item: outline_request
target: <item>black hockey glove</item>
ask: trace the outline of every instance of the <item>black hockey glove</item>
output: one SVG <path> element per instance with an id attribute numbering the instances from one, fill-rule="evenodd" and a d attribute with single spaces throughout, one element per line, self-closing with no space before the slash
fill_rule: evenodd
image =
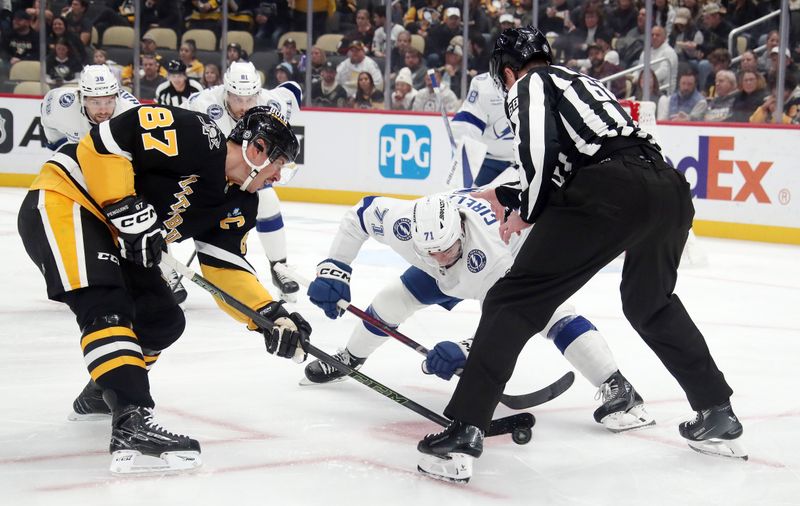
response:
<path id="1" fill-rule="evenodd" d="M 104 211 L 108 219 L 118 229 L 121 256 L 127 260 L 146 267 L 155 266 L 160 262 L 165 232 L 154 208 L 141 197 L 129 196 L 116 203 L 105 207 Z"/>
<path id="2" fill-rule="evenodd" d="M 270 329 L 258 329 L 264 336 L 266 348 L 269 353 L 285 358 L 290 358 L 297 363 L 301 363 L 306 360 L 310 334 L 312 330 L 310 324 L 298 313 L 290 313 L 283 307 L 284 301 L 273 301 L 257 311 L 263 316 L 273 322 L 274 326 Z"/>

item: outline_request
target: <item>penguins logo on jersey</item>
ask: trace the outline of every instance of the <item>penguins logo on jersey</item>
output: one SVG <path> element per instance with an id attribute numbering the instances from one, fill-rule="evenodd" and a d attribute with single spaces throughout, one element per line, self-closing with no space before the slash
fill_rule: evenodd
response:
<path id="1" fill-rule="evenodd" d="M 215 123 L 211 122 L 206 122 L 203 117 L 198 116 L 199 121 L 203 124 L 202 130 L 203 134 L 208 138 L 209 146 L 209 150 L 219 149 L 221 142 L 220 130 L 217 127 Z"/>
<path id="2" fill-rule="evenodd" d="M 400 218 L 394 223 L 393 228 L 393 232 L 396 237 L 401 241 L 407 241 L 411 239 L 411 220 L 407 218 Z"/>
<path id="3" fill-rule="evenodd" d="M 207 109 L 207 115 L 213 120 L 219 120 L 223 115 L 224 111 L 222 107 L 218 104 L 211 104 Z"/>
<path id="4" fill-rule="evenodd" d="M 474 273 L 478 273 L 485 267 L 487 262 L 487 258 L 484 252 L 477 249 L 473 249 L 468 253 L 467 258 L 467 266 L 470 272 Z"/>
<path id="5" fill-rule="evenodd" d="M 59 99 L 59 103 L 62 107 L 67 108 L 72 105 L 75 99 L 75 95 L 71 93 L 69 93 L 62 95 Z"/>

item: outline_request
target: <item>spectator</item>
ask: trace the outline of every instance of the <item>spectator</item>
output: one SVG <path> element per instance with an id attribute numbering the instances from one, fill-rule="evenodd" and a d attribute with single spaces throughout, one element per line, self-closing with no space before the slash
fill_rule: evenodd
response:
<path id="1" fill-rule="evenodd" d="M 91 42 L 92 22 L 87 15 L 89 0 L 72 0 L 69 8 L 62 13 L 66 22 L 67 30 L 75 34 L 84 46 L 89 46 Z"/>
<path id="2" fill-rule="evenodd" d="M 660 26 L 654 26 L 651 31 L 651 61 L 661 58 L 667 58 L 667 60 L 652 64 L 651 67 L 657 77 L 660 88 L 667 89 L 667 93 L 670 94 L 675 90 L 678 70 L 678 59 L 677 54 L 673 48 L 666 42 L 666 32 L 664 28 Z M 644 54 L 642 54 L 638 60 L 641 65 L 644 61 Z"/>
<path id="3" fill-rule="evenodd" d="M 468 29 L 469 33 L 490 33 L 492 21 L 487 11 L 487 5 L 490 3 L 483 0 L 469 0 L 469 12 Z M 518 0 L 518 10 L 522 10 L 529 15 L 532 10 L 532 4 L 531 0 Z"/>
<path id="4" fill-rule="evenodd" d="M 468 62 L 467 66 L 470 78 L 482 73 L 488 72 L 489 68 L 489 60 L 492 52 L 487 48 L 485 39 L 481 33 L 475 32 L 470 32 L 468 40 L 469 43 Z"/>
<path id="5" fill-rule="evenodd" d="M 190 0 L 191 6 L 191 11 L 186 19 L 186 29 L 206 29 L 214 31 L 218 36 L 221 28 L 221 6 L 219 0 Z"/>
<path id="6" fill-rule="evenodd" d="M 462 34 L 462 29 L 460 9 L 456 7 L 450 7 L 444 10 L 444 22 L 432 26 L 427 38 L 425 48 L 425 55 L 428 67 L 434 67 L 442 64 L 440 55 L 444 53 L 452 38 Z"/>
<path id="7" fill-rule="evenodd" d="M 443 75 L 443 80 L 458 98 L 462 96 L 461 82 L 462 80 L 462 69 L 463 51 L 460 45 L 451 44 L 447 48 L 445 54 L 445 63 Z"/>
<path id="8" fill-rule="evenodd" d="M 618 51 L 620 59 L 620 64 L 624 67 L 630 67 L 633 63 L 639 59 L 644 47 L 644 38 L 646 18 L 646 11 L 644 7 L 638 10 L 636 27 L 632 29 L 623 37 L 617 40 L 616 50 Z"/>
<path id="9" fill-rule="evenodd" d="M 693 21 L 696 25 L 703 14 L 701 12 L 703 3 L 699 0 L 681 0 L 681 6 L 686 8 L 690 10 L 692 23 Z"/>
<path id="10" fill-rule="evenodd" d="M 166 64 L 167 72 L 167 80 L 158 86 L 155 91 L 155 99 L 158 104 L 174 106 L 179 107 L 186 103 L 191 95 L 204 89 L 199 82 L 188 78 L 187 67 L 181 60 L 172 60 Z"/>
<path id="11" fill-rule="evenodd" d="M 26 8 L 25 11 L 31 17 L 31 29 L 37 32 L 42 28 L 39 17 L 40 9 L 40 0 L 34 0 L 32 6 Z M 50 9 L 50 4 L 49 0 L 45 4 L 45 21 L 44 28 L 46 29 L 51 23 L 54 17 L 53 13 Z"/>
<path id="12" fill-rule="evenodd" d="M 384 109 L 384 94 L 376 88 L 370 72 L 361 72 L 358 76 L 358 83 L 355 96 L 350 101 L 349 106 L 353 108 L 362 109 Z"/>
<path id="13" fill-rule="evenodd" d="M 778 30 L 774 30 L 768 33 L 765 44 L 767 49 L 761 55 L 758 60 L 759 68 L 760 72 L 766 74 L 769 70 L 771 66 L 771 60 L 772 48 L 779 47 L 780 37 Z"/>
<path id="14" fill-rule="evenodd" d="M 235 62 L 241 61 L 245 62 L 248 61 L 248 56 L 246 51 L 242 48 L 240 44 L 233 42 L 227 45 L 226 51 L 227 59 L 227 63 L 228 67 Z"/>
<path id="15" fill-rule="evenodd" d="M 608 27 L 612 32 L 614 37 L 618 38 L 624 36 L 632 30 L 636 28 L 637 24 L 637 18 L 638 12 L 634 4 L 633 0 L 617 0 L 616 7 L 610 13 L 608 17 Z"/>
<path id="16" fill-rule="evenodd" d="M 716 94 L 714 98 L 709 101 L 706 110 L 698 116 L 694 116 L 690 119 L 697 121 L 716 122 L 727 121 L 731 116 L 733 112 L 733 105 L 737 95 L 737 82 L 735 74 L 729 70 L 721 70 L 716 73 L 714 86 Z"/>
<path id="17" fill-rule="evenodd" d="M 702 87 L 700 89 L 702 93 L 709 97 L 715 96 L 714 85 L 716 73 L 722 70 L 730 70 L 731 57 L 729 51 L 726 49 L 715 49 L 707 58 L 711 68 L 711 71 L 704 83 L 700 83 Z"/>
<path id="18" fill-rule="evenodd" d="M 77 81 L 76 77 L 80 72 L 83 66 L 76 56 L 72 55 L 72 50 L 68 41 L 62 38 L 57 40 L 54 47 L 54 51 L 49 54 L 46 59 L 46 82 L 57 87 L 61 86 L 65 83 Z"/>
<path id="19" fill-rule="evenodd" d="M 196 42 L 192 39 L 187 39 L 179 46 L 179 57 L 181 61 L 186 67 L 186 73 L 187 77 L 198 80 L 202 78 L 204 70 L 204 65 L 196 57 Z"/>
<path id="20" fill-rule="evenodd" d="M 707 104 L 705 98 L 697 90 L 697 78 L 694 72 L 690 69 L 683 70 L 678 80 L 678 90 L 669 96 L 668 105 L 666 109 L 658 111 L 657 116 L 658 120 L 685 121 L 689 121 L 691 117 L 699 117 L 706 108 Z"/>
<path id="21" fill-rule="evenodd" d="M 3 34 L 2 43 L 0 43 L 0 50 L 8 60 L 9 64 L 13 65 L 19 61 L 24 60 L 39 60 L 39 34 L 32 30 L 30 24 L 31 20 L 29 15 L 23 10 L 19 10 L 14 13 L 12 23 L 12 31 Z"/>
<path id="22" fill-rule="evenodd" d="M 274 87 L 284 83 L 294 80 L 295 71 L 292 65 L 286 62 L 283 62 L 278 64 L 275 68 L 273 73 L 274 77 Z"/>
<path id="23" fill-rule="evenodd" d="M 314 34 L 321 34 L 326 33 L 325 27 L 328 14 L 329 4 L 329 0 L 313 0 L 312 5 L 312 29 Z M 289 4 L 290 8 L 291 29 L 294 31 L 306 31 L 307 21 L 307 2 L 304 0 L 297 0 Z"/>
<path id="24" fill-rule="evenodd" d="M 650 90 L 649 101 L 655 102 L 657 105 L 657 110 L 667 110 L 668 106 L 668 97 L 658 88 L 658 81 L 654 73 L 651 68 L 650 73 L 651 77 L 650 84 Z M 644 101 L 644 72 L 641 72 L 638 77 L 633 87 L 632 94 L 633 99 L 640 101 Z"/>
<path id="25" fill-rule="evenodd" d="M 675 50 L 678 56 L 679 61 L 690 63 L 696 69 L 700 57 L 698 49 L 703 45 L 704 39 L 702 31 L 697 28 L 691 15 L 691 11 L 685 7 L 681 7 L 676 10 L 672 31 L 669 37 L 669 43 Z"/>
<path id="26" fill-rule="evenodd" d="M 800 96 L 793 94 L 797 85 L 797 80 L 793 74 L 787 73 L 784 80 L 784 88 L 783 101 L 784 105 L 781 123 L 786 124 L 800 125 Z M 774 120 L 774 114 L 779 105 L 777 99 L 777 79 L 772 78 L 770 87 L 771 92 L 762 103 L 753 113 L 749 119 L 750 123 L 772 123 Z"/>
<path id="27" fill-rule="evenodd" d="M 747 70 L 757 72 L 759 71 L 758 66 L 758 59 L 753 51 L 748 50 L 741 54 L 739 64 L 739 68 L 741 72 Z"/>
<path id="28" fill-rule="evenodd" d="M 560 35 L 567 31 L 567 25 L 570 21 L 570 12 L 567 0 L 550 0 L 550 4 L 542 8 L 539 17 L 539 29 L 545 33 L 553 32 Z"/>
<path id="29" fill-rule="evenodd" d="M 281 62 L 286 62 L 290 64 L 295 68 L 299 68 L 300 64 L 301 56 L 297 48 L 296 41 L 290 37 L 286 37 L 280 49 Z"/>
<path id="30" fill-rule="evenodd" d="M 122 67 L 118 63 L 108 59 L 107 52 L 103 49 L 95 49 L 93 53 L 93 65 L 106 65 L 117 80 L 121 87 L 122 80 L 121 77 L 121 73 Z"/>
<path id="31" fill-rule="evenodd" d="M 142 31 L 144 32 L 153 27 L 170 28 L 180 35 L 181 29 L 181 12 L 175 0 L 141 0 L 140 4 L 141 12 L 141 23 Z M 133 25 L 133 18 L 129 22 Z"/>
<path id="32" fill-rule="evenodd" d="M 498 19 L 498 26 L 492 30 L 490 39 L 488 47 L 490 48 L 490 52 L 494 48 L 496 40 L 503 31 L 507 29 L 514 28 L 516 23 L 513 15 L 507 13 L 501 15 Z"/>
<path id="33" fill-rule="evenodd" d="M 356 29 L 348 33 L 343 37 L 340 48 L 340 53 L 347 53 L 352 42 L 357 41 L 361 41 L 366 50 L 371 51 L 374 34 L 374 29 L 370 21 L 370 17 L 369 12 L 365 9 L 359 9 L 356 14 Z"/>
<path id="34" fill-rule="evenodd" d="M 86 60 L 86 48 L 75 34 L 67 30 L 64 18 L 59 16 L 54 18 L 51 24 L 47 39 L 48 41 L 48 52 L 53 51 L 55 47 L 55 42 L 59 39 L 65 39 L 71 47 L 72 53 L 84 64 Z"/>
<path id="35" fill-rule="evenodd" d="M 740 27 L 757 19 L 762 16 L 757 5 L 751 0 L 732 0 L 727 3 L 729 7 L 725 16 L 726 20 L 734 27 Z M 744 33 L 749 39 L 754 40 L 759 33 L 759 28 L 755 27 Z"/>
<path id="36" fill-rule="evenodd" d="M 559 37 L 554 43 L 554 47 L 562 52 L 562 58 L 566 60 L 585 58 L 587 55 L 588 44 L 595 44 L 595 37 L 599 36 L 605 39 L 611 39 L 610 34 L 607 34 L 602 23 L 602 18 L 599 8 L 589 4 L 586 8 L 581 10 L 578 26 L 570 23 L 567 33 Z"/>
<path id="37" fill-rule="evenodd" d="M 666 0 L 655 0 L 653 7 L 653 17 L 654 25 L 664 28 L 668 38 L 671 35 L 676 14 L 674 7 Z"/>
<path id="38" fill-rule="evenodd" d="M 443 17 L 443 10 L 444 8 L 442 0 L 426 0 L 419 2 L 411 2 L 411 7 L 405 12 L 403 23 L 408 31 L 427 37 L 431 26 L 440 22 Z"/>
<path id="39" fill-rule="evenodd" d="M 777 75 L 779 62 L 779 46 L 771 48 L 770 55 L 770 66 L 766 76 L 768 80 L 772 77 L 776 79 Z M 791 74 L 796 79 L 800 78 L 800 72 L 797 65 L 792 61 L 791 54 L 788 48 L 785 51 L 785 57 L 786 75 Z"/>
<path id="40" fill-rule="evenodd" d="M 404 62 L 406 67 L 410 70 L 412 77 L 412 86 L 418 90 L 424 87 L 426 82 L 425 77 L 427 74 L 427 68 L 423 61 L 421 53 L 417 49 L 412 47 L 407 50 Z"/>
<path id="41" fill-rule="evenodd" d="M 621 67 L 605 60 L 605 51 L 599 44 L 591 44 L 588 50 L 588 60 L 590 65 L 586 73 L 590 76 L 598 80 L 612 75 L 622 71 Z M 626 82 L 625 77 L 620 77 L 611 82 L 606 85 L 615 96 L 616 98 L 620 99 L 624 97 L 626 93 Z"/>
<path id="42" fill-rule="evenodd" d="M 394 75 L 396 73 L 405 66 L 405 53 L 411 46 L 411 33 L 405 30 L 397 34 L 396 45 L 393 45 L 391 53 L 391 71 Z"/>
<path id="43" fill-rule="evenodd" d="M 356 92 L 358 75 L 363 71 L 369 72 L 372 76 L 377 89 L 383 89 L 383 84 L 382 73 L 375 62 L 370 57 L 366 56 L 366 48 L 363 42 L 359 40 L 355 40 L 350 43 L 348 50 L 348 58 L 342 61 L 337 68 L 337 82 L 347 91 L 348 97 L 353 98 Z"/>
<path id="44" fill-rule="evenodd" d="M 399 71 L 395 81 L 395 90 L 391 98 L 391 109 L 396 110 L 411 110 L 414 99 L 418 91 L 412 87 L 412 81 L 411 72 L 406 66 Z"/>
<path id="45" fill-rule="evenodd" d="M 215 86 L 224 84 L 221 72 L 219 66 L 215 63 L 206 63 L 204 67 L 203 75 L 201 81 L 201 85 L 205 88 L 209 88 Z"/>
<path id="46" fill-rule="evenodd" d="M 154 100 L 156 90 L 162 83 L 166 82 L 165 77 L 159 73 L 162 71 L 166 72 L 159 63 L 154 54 L 143 54 L 141 57 L 142 68 L 143 74 L 140 79 L 140 87 L 139 100 Z"/>
<path id="47" fill-rule="evenodd" d="M 425 77 L 425 88 L 418 90 L 412 105 L 412 111 L 418 111 L 431 112 L 440 111 L 439 104 L 440 102 L 446 113 L 453 113 L 458 109 L 460 102 L 458 98 L 442 81 L 441 77 L 441 73 L 438 69 L 434 71 L 436 78 L 440 85 L 439 97 L 438 101 L 432 86 L 431 78 L 426 74 Z"/>
<path id="48" fill-rule="evenodd" d="M 762 105 L 767 95 L 765 79 L 761 74 L 755 71 L 748 70 L 739 73 L 738 80 L 739 92 L 737 93 L 731 108 L 731 114 L 728 121 L 745 123 L 749 122 L 750 118 L 757 108 Z"/>
<path id="49" fill-rule="evenodd" d="M 266 2 L 261 2 L 255 12 L 255 26 L 254 35 L 256 47 L 260 49 L 276 47 L 280 35 L 290 30 L 290 12 L 286 1 L 276 2 Z"/>
<path id="50" fill-rule="evenodd" d="M 373 19 L 375 28 L 371 48 L 372 55 L 376 57 L 384 57 L 386 52 L 385 11 L 379 8 L 373 13 Z M 394 23 L 390 21 L 390 33 L 392 46 L 396 45 L 397 38 L 400 33 L 405 31 L 402 25 Z"/>
<path id="51" fill-rule="evenodd" d="M 311 95 L 312 105 L 316 107 L 341 108 L 345 107 L 348 98 L 346 90 L 336 81 L 337 73 L 337 69 L 331 61 L 327 61 L 323 66 L 320 72 L 321 79 L 317 83 L 313 83 L 311 89 Z"/>
<path id="52" fill-rule="evenodd" d="M 151 56 L 159 64 L 157 71 L 165 80 L 166 78 L 166 69 L 160 65 L 162 58 L 156 51 L 156 42 L 151 38 L 146 36 L 141 39 L 140 48 L 140 78 L 145 74 L 144 69 L 144 62 L 142 58 L 146 55 Z M 133 65 L 131 64 L 124 67 L 121 72 L 122 84 L 129 87 L 133 81 Z M 155 85 L 153 88 L 153 94 L 155 91 Z M 141 99 L 144 97 L 139 97 L 137 98 Z"/>
<path id="53" fill-rule="evenodd" d="M 704 5 L 702 9 L 702 18 L 704 42 L 701 49 L 704 56 L 711 53 L 714 49 L 721 48 L 727 49 L 728 41 L 728 35 L 733 28 L 728 21 L 723 18 L 725 11 L 718 3 L 712 1 Z"/>
<path id="54" fill-rule="evenodd" d="M 325 52 L 319 47 L 315 45 L 310 49 L 310 65 L 308 71 L 311 71 L 311 81 L 312 85 L 321 79 L 320 72 L 327 60 Z"/>

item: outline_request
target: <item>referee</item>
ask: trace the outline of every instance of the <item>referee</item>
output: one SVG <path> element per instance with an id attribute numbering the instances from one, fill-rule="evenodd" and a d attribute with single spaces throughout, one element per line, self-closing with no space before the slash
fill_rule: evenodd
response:
<path id="1" fill-rule="evenodd" d="M 188 78 L 186 65 L 181 60 L 170 60 L 166 66 L 167 72 L 167 81 L 158 86 L 155 92 L 155 100 L 158 104 L 179 107 L 188 101 L 189 97 L 193 94 L 203 90 L 202 85 L 193 79 Z"/>
<path id="2" fill-rule="evenodd" d="M 556 308 L 588 282 L 600 269 L 624 252 L 625 258 L 620 289 L 624 314 L 629 322 L 677 380 L 697 414 L 695 421 L 682 423 L 678 429 L 691 447 L 701 452 L 747 458 L 735 441 L 743 431 L 728 402 L 732 392 L 711 356 L 704 339 L 674 291 L 678 265 L 694 215 L 689 186 L 683 175 L 666 163 L 654 139 L 638 127 L 607 90 L 593 78 L 553 64 L 550 45 L 540 30 L 530 26 L 505 30 L 496 42 L 489 70 L 498 87 L 507 93 L 505 110 L 514 130 L 521 180 L 515 187 L 505 186 L 472 194 L 489 201 L 498 217 L 513 209 L 501 227 L 503 239 L 536 223 L 507 275 L 499 280 L 486 296 L 469 358 L 445 414 L 454 421 L 442 433 L 426 436 L 417 447 L 424 454 L 442 456 L 463 453 L 476 457 L 481 454 L 482 431 L 486 430 L 504 387 L 527 340 L 544 328 Z M 618 395 L 611 383 L 611 396 Z"/>

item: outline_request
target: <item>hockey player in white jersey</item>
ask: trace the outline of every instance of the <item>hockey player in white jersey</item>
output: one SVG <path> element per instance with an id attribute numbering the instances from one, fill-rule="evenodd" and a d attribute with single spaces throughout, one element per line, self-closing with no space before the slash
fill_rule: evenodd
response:
<path id="1" fill-rule="evenodd" d="M 513 237 L 507 246 L 499 237 L 499 224 L 487 203 L 469 197 L 468 190 L 459 190 L 412 201 L 381 197 L 367 197 L 347 212 L 330 249 L 329 257 L 318 265 L 316 278 L 309 287 L 308 294 L 313 303 L 323 309 L 328 317 L 335 319 L 343 313 L 335 304 L 341 299 L 350 300 L 349 282 L 352 271 L 350 266 L 365 241 L 371 238 L 390 247 L 412 265 L 396 280 L 391 282 L 378 293 L 366 312 L 394 329 L 415 312 L 429 305 L 438 304 L 449 311 L 463 299 L 483 300 L 491 286 L 508 271 L 527 234 Z M 565 357 L 586 379 L 599 388 L 603 403 L 594 413 L 595 420 L 614 433 L 655 424 L 646 411 L 642 399 L 620 372 L 603 337 L 587 319 L 575 313 L 574 307 L 567 303 L 557 309 L 542 334 L 554 342 Z M 345 349 L 336 354 L 337 359 L 358 369 L 370 354 L 388 339 L 386 334 L 365 322 L 355 328 Z M 430 351 L 424 365 L 427 371 L 448 380 L 465 363 L 469 345 L 468 340 L 460 343 L 445 341 L 439 343 Z M 305 369 L 306 380 L 302 384 L 330 382 L 344 377 L 341 372 L 320 361 L 313 361 Z"/>
<path id="2" fill-rule="evenodd" d="M 223 133 L 227 136 L 245 112 L 255 106 L 266 106 L 288 122 L 294 112 L 298 110 L 302 99 L 301 87 L 295 81 L 288 81 L 271 90 L 263 89 L 260 76 L 251 62 L 233 62 L 224 75 L 224 84 L 212 87 L 192 95 L 183 107 L 207 114 L 220 128 Z M 278 197 L 273 187 L 269 185 L 259 191 L 259 204 L 256 229 L 270 265 L 273 283 L 279 290 L 283 299 L 292 302 L 296 301 L 299 286 L 296 282 L 274 271 L 275 263 L 285 263 L 287 256 L 286 237 Z M 284 179 L 280 182 L 284 184 L 289 181 Z"/>
<path id="3" fill-rule="evenodd" d="M 53 89 L 46 94 L 41 105 L 41 121 L 49 148 L 54 150 L 67 141 L 76 143 L 90 131 L 91 127 L 118 115 L 140 104 L 136 98 L 126 91 L 121 89 L 115 76 L 106 65 L 88 65 L 82 70 L 79 87 L 64 87 Z"/>

